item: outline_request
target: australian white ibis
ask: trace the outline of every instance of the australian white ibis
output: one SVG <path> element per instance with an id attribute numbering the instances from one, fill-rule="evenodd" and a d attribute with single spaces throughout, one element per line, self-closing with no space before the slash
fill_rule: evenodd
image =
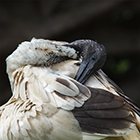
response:
<path id="1" fill-rule="evenodd" d="M 97 140 L 101 139 L 118 140 L 140 140 L 140 135 L 139 131 L 140 127 L 140 109 L 131 99 L 127 97 L 117 85 L 110 79 L 109 79 L 101 69 L 105 62 L 106 58 L 106 52 L 103 46 L 91 40 L 78 40 L 71 43 L 46 40 L 33 38 L 30 42 L 23 42 L 18 47 L 6 60 L 7 64 L 7 70 L 13 94 L 11 98 L 7 103 L 0 107 L 0 140 Z"/>

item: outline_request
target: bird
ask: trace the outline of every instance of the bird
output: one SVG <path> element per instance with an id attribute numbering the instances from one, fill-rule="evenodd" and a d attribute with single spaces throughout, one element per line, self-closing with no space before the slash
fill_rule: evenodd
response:
<path id="1" fill-rule="evenodd" d="M 0 107 L 0 140 L 102 140 L 100 139 L 109 140 L 140 140 L 140 108 L 133 100 L 126 96 L 116 83 L 109 78 L 103 71 L 102 68 L 106 60 L 106 50 L 104 46 L 92 40 L 86 39 L 77 40 L 70 43 L 63 41 L 56 41 L 45 39 L 38 39 L 34 38 L 30 41 L 23 41 L 12 54 L 8 56 L 6 60 L 8 77 L 11 85 L 12 95 L 8 102 Z"/>

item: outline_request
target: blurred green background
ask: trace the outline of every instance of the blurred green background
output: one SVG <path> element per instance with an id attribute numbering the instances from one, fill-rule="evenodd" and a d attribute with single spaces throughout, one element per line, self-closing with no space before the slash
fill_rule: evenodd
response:
<path id="1" fill-rule="evenodd" d="M 31 40 L 33 37 L 38 38 L 67 41 L 70 42 L 79 39 L 91 39 L 105 46 L 107 50 L 107 55 L 108 57 L 105 65 L 103 69 L 108 76 L 118 84 L 123 91 L 140 105 L 140 1 L 138 0 L 45 0 L 36 1 L 26 0 L 14 1 L 1 0 L 0 3 L 0 65 L 1 63 L 0 72 L 0 104 L 4 103 L 10 98 L 11 94 L 10 86 L 6 72 L 5 60 L 8 55 L 12 53 L 13 49 L 14 51 L 20 42 L 27 40 Z"/>

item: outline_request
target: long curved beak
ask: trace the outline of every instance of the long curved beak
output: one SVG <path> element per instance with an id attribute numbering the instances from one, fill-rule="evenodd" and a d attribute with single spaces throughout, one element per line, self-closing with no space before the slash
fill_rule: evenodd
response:
<path id="1" fill-rule="evenodd" d="M 99 69 L 98 66 L 99 68 L 97 61 L 98 63 L 98 59 L 96 54 L 94 54 L 94 59 L 92 55 L 91 57 L 87 59 L 83 59 L 79 69 L 76 75 L 75 80 L 79 81 L 80 83 L 84 83 L 89 77 Z"/>
<path id="2" fill-rule="evenodd" d="M 86 59 L 87 58 L 83 58 L 82 62 L 76 75 L 75 80 L 76 80 L 81 83 L 83 83 L 81 84 L 85 83 L 88 78 L 94 73 L 98 70 L 102 68 L 106 60 L 106 53 L 105 48 L 101 49 L 102 50 L 98 49 L 100 50 L 94 52 L 91 56 Z"/>

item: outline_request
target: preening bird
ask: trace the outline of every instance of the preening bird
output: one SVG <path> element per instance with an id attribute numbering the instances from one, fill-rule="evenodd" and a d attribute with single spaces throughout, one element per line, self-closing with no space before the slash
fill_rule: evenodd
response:
<path id="1" fill-rule="evenodd" d="M 91 40 L 78 40 L 70 43 L 66 42 L 53 41 L 33 38 L 30 42 L 23 42 L 18 47 L 6 60 L 7 64 L 7 71 L 9 78 L 13 95 L 7 103 L 0 107 L 0 140 L 98 140 L 102 139 L 115 140 L 140 140 L 140 108 L 129 98 L 121 90 L 101 69 L 105 62 L 106 58 L 106 51 L 103 45 L 101 45 Z"/>

